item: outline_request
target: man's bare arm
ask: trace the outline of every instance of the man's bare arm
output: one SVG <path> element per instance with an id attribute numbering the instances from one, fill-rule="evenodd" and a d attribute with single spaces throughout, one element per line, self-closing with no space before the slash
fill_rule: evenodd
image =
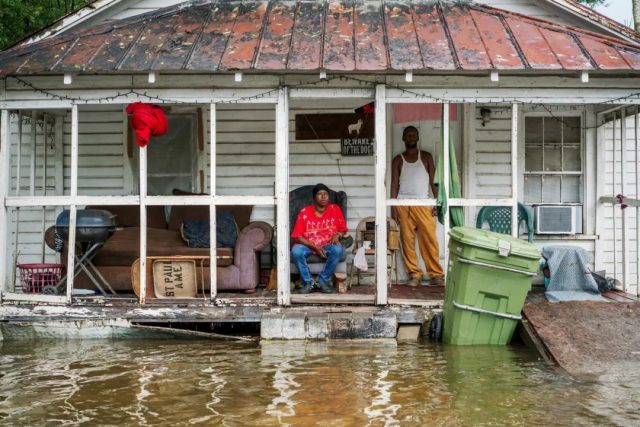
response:
<path id="1" fill-rule="evenodd" d="M 400 156 L 396 156 L 392 162 L 392 172 L 390 194 L 390 198 L 394 199 L 397 198 L 399 191 L 399 176 L 401 172 L 401 168 L 402 162 Z M 391 214 L 394 219 L 398 220 L 395 206 L 391 206 Z"/>
<path id="2" fill-rule="evenodd" d="M 424 156 L 426 161 L 425 165 L 428 173 L 430 182 L 430 186 L 433 196 L 437 198 L 438 194 L 438 186 L 435 182 L 436 177 L 435 174 L 435 168 L 433 159 L 430 153 L 424 151 Z"/>

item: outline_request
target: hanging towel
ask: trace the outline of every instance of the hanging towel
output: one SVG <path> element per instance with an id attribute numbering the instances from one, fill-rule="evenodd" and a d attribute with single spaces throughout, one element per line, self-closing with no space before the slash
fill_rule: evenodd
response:
<path id="1" fill-rule="evenodd" d="M 159 136 L 165 134 L 168 128 L 167 118 L 162 108 L 155 105 L 140 102 L 136 102 L 129 105 L 126 109 L 127 114 L 132 115 L 131 121 L 131 125 L 136 134 L 136 143 L 141 147 L 145 147 L 148 143 L 151 136 Z"/>
<path id="2" fill-rule="evenodd" d="M 438 193 L 437 197 L 438 209 L 438 219 L 441 224 L 444 224 L 444 215 L 446 215 L 448 206 L 448 201 L 444 186 L 444 143 L 444 120 L 442 114 L 441 119 L 441 134 L 435 182 L 438 186 Z M 449 196 L 453 198 L 461 198 L 461 188 L 455 152 L 455 148 L 451 138 L 451 132 L 449 132 L 449 170 L 450 174 L 449 181 Z M 464 226 L 464 216 L 462 207 L 452 207 L 450 210 L 450 216 L 451 226 Z M 442 104 L 442 111 L 444 111 L 444 104 Z"/>

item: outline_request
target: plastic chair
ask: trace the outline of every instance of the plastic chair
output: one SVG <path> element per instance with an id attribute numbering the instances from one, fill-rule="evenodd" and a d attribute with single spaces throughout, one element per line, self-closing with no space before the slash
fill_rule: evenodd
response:
<path id="1" fill-rule="evenodd" d="M 495 232 L 505 234 L 511 234 L 511 216 L 512 208 L 508 206 L 485 206 L 478 213 L 476 224 L 476 228 L 482 228 L 485 221 L 489 224 L 489 230 Z M 533 241 L 533 234 L 534 230 L 533 223 L 533 216 L 529 208 L 518 202 L 518 231 L 522 223 L 525 223 L 527 230 L 527 239 L 531 244 Z"/>
<path id="2" fill-rule="evenodd" d="M 388 246 L 387 253 L 389 258 L 387 283 L 390 285 L 394 272 L 396 281 L 398 281 L 398 275 L 396 261 L 397 253 L 399 249 L 399 227 L 396 221 L 392 217 L 387 217 L 388 231 L 396 234 L 392 242 L 389 234 L 387 241 Z M 355 238 L 353 250 L 354 255 L 360 247 L 362 247 L 365 241 L 370 241 L 375 245 L 375 230 L 367 230 L 367 223 L 375 223 L 375 216 L 369 216 L 359 221 L 355 231 Z M 360 276 L 371 276 L 375 278 L 376 272 L 375 256 L 376 251 L 375 246 L 365 250 L 365 256 L 374 258 L 371 262 L 368 257 L 369 268 L 365 273 L 354 266 L 353 259 L 351 262 L 349 277 L 349 286 L 353 285 L 354 274 L 356 276 L 357 284 L 360 285 Z"/>

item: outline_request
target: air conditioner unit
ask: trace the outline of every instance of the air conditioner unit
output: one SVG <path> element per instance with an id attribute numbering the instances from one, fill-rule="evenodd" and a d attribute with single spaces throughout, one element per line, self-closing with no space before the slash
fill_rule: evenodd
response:
<path id="1" fill-rule="evenodd" d="M 582 233 L 582 206 L 578 205 L 535 205 L 535 234 L 575 234 Z"/>

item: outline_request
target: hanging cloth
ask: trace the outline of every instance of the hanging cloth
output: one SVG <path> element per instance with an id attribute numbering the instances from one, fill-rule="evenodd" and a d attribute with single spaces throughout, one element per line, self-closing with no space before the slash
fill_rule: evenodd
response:
<path id="1" fill-rule="evenodd" d="M 448 204 L 447 196 L 444 186 L 444 143 L 444 119 L 442 114 L 441 119 L 441 135 L 435 182 L 438 186 L 437 205 L 438 203 L 438 219 L 441 224 L 444 224 L 444 216 L 447 212 Z M 455 153 L 455 148 L 451 138 L 451 132 L 449 132 L 449 170 L 450 174 L 449 179 L 449 196 L 453 198 L 460 198 L 462 195 L 460 181 Z M 450 220 L 451 226 L 464 226 L 464 215 L 462 207 L 452 207 L 450 210 Z"/>
<path id="2" fill-rule="evenodd" d="M 136 102 L 129 105 L 126 109 L 127 114 L 132 116 L 131 121 L 131 127 L 135 130 L 136 136 L 136 142 L 138 146 L 143 147 L 147 145 L 151 136 L 158 136 L 163 135 L 167 132 L 168 126 L 167 118 L 162 108 L 155 105 L 140 102 Z"/>

